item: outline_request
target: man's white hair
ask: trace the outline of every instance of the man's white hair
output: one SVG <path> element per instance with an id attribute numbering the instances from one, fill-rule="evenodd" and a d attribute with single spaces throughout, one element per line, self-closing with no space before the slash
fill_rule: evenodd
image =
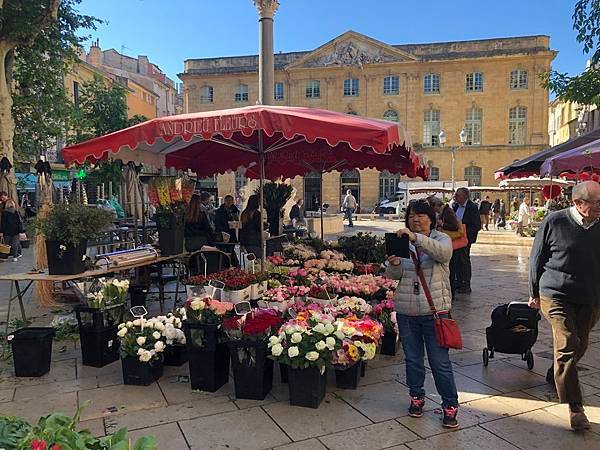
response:
<path id="1" fill-rule="evenodd" d="M 599 182 L 594 181 L 587 181 L 576 184 L 573 188 L 572 191 L 572 200 L 589 200 L 591 196 L 591 192 L 594 188 L 596 189 L 600 188 Z"/>

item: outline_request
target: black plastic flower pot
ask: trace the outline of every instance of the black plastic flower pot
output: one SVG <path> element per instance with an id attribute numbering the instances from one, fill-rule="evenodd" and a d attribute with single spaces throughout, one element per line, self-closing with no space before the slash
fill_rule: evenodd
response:
<path id="1" fill-rule="evenodd" d="M 272 389 L 274 361 L 268 358 L 269 352 L 266 341 L 231 341 L 229 344 L 234 381 L 236 398 L 243 399 L 263 400 Z"/>
<path id="2" fill-rule="evenodd" d="M 48 266 L 48 271 L 50 275 L 69 275 L 81 273 L 85 271 L 84 257 L 87 249 L 87 240 L 81 240 L 77 246 L 70 243 L 66 243 L 50 240 L 45 240 Z"/>
<path id="3" fill-rule="evenodd" d="M 367 367 L 367 361 L 363 361 L 365 360 L 361 361 L 361 365 L 360 376 L 363 377 L 365 376 Z"/>
<path id="4" fill-rule="evenodd" d="M 326 392 L 326 380 L 327 382 L 326 369 L 322 375 L 317 367 L 311 367 L 304 369 L 297 369 L 290 367 L 288 369 L 289 380 L 288 384 L 289 388 L 290 405 L 312 408 L 318 408 L 324 397 Z"/>
<path id="5" fill-rule="evenodd" d="M 191 386 L 193 390 L 199 390 L 211 392 L 215 392 L 228 382 L 229 378 L 230 358 L 229 348 L 223 340 L 222 332 L 219 325 L 210 325 L 195 323 L 184 322 L 184 331 L 186 335 Z"/>
<path id="6" fill-rule="evenodd" d="M 79 332 L 80 336 L 80 341 L 82 356 L 82 364 L 86 366 L 98 367 L 102 367 L 119 359 L 119 352 L 120 342 L 117 336 L 117 326 L 113 325 L 100 331 L 81 328 Z"/>
<path id="7" fill-rule="evenodd" d="M 143 285 L 131 285 L 129 288 L 130 299 L 130 303 L 131 307 L 138 306 L 146 306 L 146 299 L 148 291 L 147 287 Z"/>
<path id="8" fill-rule="evenodd" d="M 288 383 L 289 377 L 288 366 L 284 364 L 280 363 L 279 364 L 281 383 Z"/>
<path id="9" fill-rule="evenodd" d="M 148 386 L 160 378 L 163 374 L 163 365 L 162 360 L 155 360 L 151 362 L 140 362 L 138 356 L 127 356 L 122 358 L 121 357 L 123 380 L 125 385 Z"/>
<path id="10" fill-rule="evenodd" d="M 350 366 L 336 366 L 335 370 L 336 386 L 337 388 L 346 389 L 357 389 L 359 381 L 361 376 L 362 362 L 360 361 Z"/>
<path id="11" fill-rule="evenodd" d="M 161 214 L 157 219 L 157 226 L 159 238 L 159 244 L 161 255 L 166 256 L 171 255 L 175 255 L 183 253 L 184 245 L 184 220 L 182 216 L 171 213 L 169 214 Z"/>
<path id="12" fill-rule="evenodd" d="M 167 345 L 163 353 L 163 364 L 166 366 L 180 366 L 184 364 L 188 361 L 188 357 L 187 346 L 180 344 L 170 344 L 172 345 Z"/>
<path id="13" fill-rule="evenodd" d="M 380 350 L 380 354 L 385 355 L 395 356 L 399 348 L 399 341 L 397 333 L 394 331 L 386 331 L 383 336 Z"/>
<path id="14" fill-rule="evenodd" d="M 15 376 L 20 377 L 40 377 L 50 371 L 52 351 L 52 343 L 55 332 L 53 328 L 49 327 L 29 327 L 17 330 L 13 333 L 10 341 L 12 348 Z"/>
<path id="15" fill-rule="evenodd" d="M 73 309 L 76 315 L 80 332 L 80 334 L 83 329 L 97 331 L 103 331 L 108 328 L 115 326 L 122 322 L 125 310 L 125 306 L 124 302 L 119 304 L 111 305 L 104 308 L 103 309 L 93 308 L 83 305 L 75 305 Z"/>

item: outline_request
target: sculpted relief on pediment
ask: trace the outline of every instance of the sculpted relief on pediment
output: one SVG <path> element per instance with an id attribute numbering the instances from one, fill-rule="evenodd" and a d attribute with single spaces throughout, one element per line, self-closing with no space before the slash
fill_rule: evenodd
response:
<path id="1" fill-rule="evenodd" d="M 400 61 L 401 57 L 387 53 L 383 49 L 357 42 L 349 41 L 336 44 L 332 51 L 325 54 L 316 56 L 307 60 L 303 65 L 305 67 L 322 67 L 335 66 L 339 67 L 352 66 L 357 66 L 362 68 L 364 64 L 370 64 Z"/>

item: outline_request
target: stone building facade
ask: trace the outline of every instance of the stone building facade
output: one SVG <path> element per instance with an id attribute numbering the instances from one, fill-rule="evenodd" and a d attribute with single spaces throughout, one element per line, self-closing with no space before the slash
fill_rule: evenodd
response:
<path id="1" fill-rule="evenodd" d="M 494 185 L 494 171 L 503 165 L 541 150 L 548 144 L 548 92 L 539 85 L 539 74 L 548 70 L 556 53 L 551 50 L 548 36 L 534 36 L 427 44 L 390 45 L 350 30 L 313 51 L 275 54 L 274 104 L 320 108 L 396 121 L 406 129 L 414 148 L 428 158 L 433 179 L 451 180 L 451 159 L 449 147 L 458 146 L 455 174 L 457 180 L 469 180 L 473 185 Z M 208 111 L 255 104 L 258 97 L 258 56 L 245 56 L 185 60 L 184 72 L 179 75 L 184 84 L 184 112 Z M 364 211 L 372 209 L 382 197 L 395 190 L 399 178 L 372 170 L 325 174 L 323 201 L 338 209 L 345 188 L 354 190 Z M 315 202 L 315 179 L 310 176 L 293 180 L 299 196 L 304 196 L 309 210 Z M 218 177 L 219 196 L 231 193 L 244 182 L 242 176 L 231 174 Z M 438 135 L 443 128 L 447 137 L 446 147 L 440 147 Z M 462 147 L 458 135 L 463 127 L 467 132 L 467 143 Z"/>

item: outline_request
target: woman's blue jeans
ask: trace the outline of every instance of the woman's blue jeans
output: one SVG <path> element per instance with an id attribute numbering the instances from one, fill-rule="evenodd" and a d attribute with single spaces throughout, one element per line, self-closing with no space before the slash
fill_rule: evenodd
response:
<path id="1" fill-rule="evenodd" d="M 449 358 L 448 349 L 440 347 L 436 339 L 434 327 L 433 315 L 411 316 L 397 314 L 397 320 L 402 344 L 405 355 L 406 375 L 409 392 L 412 397 L 425 398 L 424 384 L 425 380 L 424 349 L 426 348 L 429 362 L 437 390 L 442 399 L 442 407 L 458 406 L 458 396 L 453 373 L 452 364 Z"/>

